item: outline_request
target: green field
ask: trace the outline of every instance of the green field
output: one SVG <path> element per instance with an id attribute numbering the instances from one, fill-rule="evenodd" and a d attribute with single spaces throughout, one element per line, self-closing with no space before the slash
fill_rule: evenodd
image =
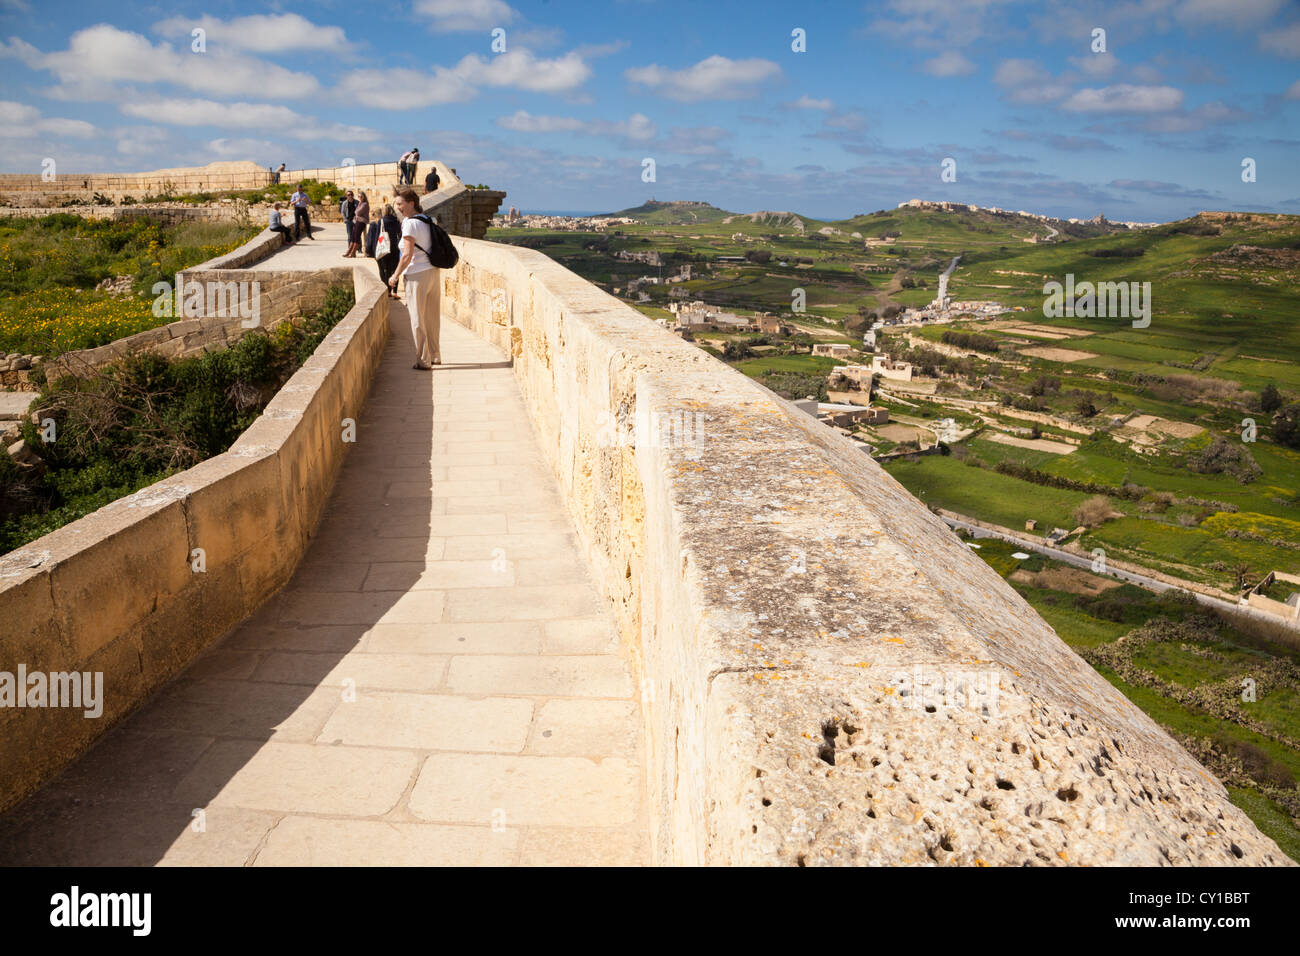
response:
<path id="1" fill-rule="evenodd" d="M 1278 645 L 1237 628 L 1169 596 L 1157 596 L 1127 584 L 1105 592 L 1105 600 L 1084 599 L 1065 592 L 1009 581 L 1066 643 L 1089 659 L 1095 668 L 1134 703 L 1210 763 L 1212 769 L 1231 780 L 1229 788 L 1234 804 L 1244 810 L 1261 830 L 1278 842 L 1287 854 L 1300 861 L 1300 798 L 1294 786 L 1277 788 L 1276 781 L 1247 779 L 1196 744 L 1223 737 L 1235 746 L 1253 748 L 1273 765 L 1272 773 L 1300 777 L 1300 751 L 1293 742 L 1300 739 L 1300 701 L 1294 669 L 1287 684 L 1251 703 L 1235 705 L 1242 719 L 1260 721 L 1266 733 L 1214 715 L 1179 694 L 1221 683 L 1235 688 L 1242 677 L 1257 674 L 1272 661 L 1300 662 L 1300 645 Z M 1179 622 L 1205 622 L 1201 627 L 1184 630 L 1184 641 L 1160 640 L 1141 642 L 1128 659 L 1140 683 L 1129 682 L 1096 656 L 1099 649 L 1116 649 L 1120 638 L 1155 620 L 1173 622 L 1165 627 L 1176 628 Z M 1011 557 L 1013 544 L 981 538 L 977 554 L 1005 579 L 1018 569 L 1033 571 L 1060 566 L 1037 555 L 1021 562 Z M 1277 802 L 1280 798 L 1289 802 L 1291 811 Z"/>

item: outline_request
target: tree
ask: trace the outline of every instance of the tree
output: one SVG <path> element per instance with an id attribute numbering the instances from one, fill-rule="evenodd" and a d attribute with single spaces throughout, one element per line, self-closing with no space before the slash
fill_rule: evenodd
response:
<path id="1" fill-rule="evenodd" d="M 1274 412 L 1282 406 L 1283 401 L 1281 395 L 1275 385 L 1270 383 L 1261 390 L 1260 397 L 1260 406 L 1262 410 L 1267 413 Z"/>
<path id="2" fill-rule="evenodd" d="M 748 344 L 742 341 L 731 340 L 725 343 L 723 354 L 723 359 L 729 361 L 737 361 L 751 357 L 755 354 Z"/>
<path id="3" fill-rule="evenodd" d="M 1090 399 L 1086 398 L 1080 398 L 1076 405 L 1076 410 L 1080 417 L 1085 418 L 1093 418 L 1097 413 L 1097 409 Z"/>
<path id="4" fill-rule="evenodd" d="M 1300 449 L 1300 403 L 1292 403 L 1277 411 L 1273 416 L 1272 431 L 1272 438 L 1278 443 L 1287 447 Z"/>

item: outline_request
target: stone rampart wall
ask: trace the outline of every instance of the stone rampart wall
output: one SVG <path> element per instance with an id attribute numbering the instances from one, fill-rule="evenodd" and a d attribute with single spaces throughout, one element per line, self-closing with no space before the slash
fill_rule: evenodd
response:
<path id="1" fill-rule="evenodd" d="M 444 274 L 443 314 L 510 351 L 525 400 L 643 684 L 654 853 L 661 864 L 1285 864 L 1288 859 L 1230 801 L 1221 783 L 1062 642 L 1025 601 L 932 514 L 848 440 L 537 252 L 493 243 L 459 239 L 461 264 Z"/>

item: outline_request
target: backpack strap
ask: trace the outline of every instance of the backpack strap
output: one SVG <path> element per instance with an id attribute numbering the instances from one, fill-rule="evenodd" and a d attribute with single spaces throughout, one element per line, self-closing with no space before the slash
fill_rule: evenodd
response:
<path id="1" fill-rule="evenodd" d="M 419 213 L 411 218 L 421 221 L 430 226 L 431 238 L 433 223 L 429 216 L 423 213 Z M 411 236 L 414 245 L 429 257 L 431 253 L 414 240 L 414 236 Z"/>

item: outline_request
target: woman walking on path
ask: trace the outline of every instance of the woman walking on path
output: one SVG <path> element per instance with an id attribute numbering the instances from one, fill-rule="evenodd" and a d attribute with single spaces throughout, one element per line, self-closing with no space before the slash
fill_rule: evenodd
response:
<path id="1" fill-rule="evenodd" d="M 364 191 L 358 193 L 359 199 L 353 213 L 352 220 L 348 227 L 349 235 L 349 245 L 344 257 L 355 258 L 362 241 L 362 236 L 370 217 L 370 206 L 366 195 Z"/>
<path id="2" fill-rule="evenodd" d="M 387 235 L 389 252 L 381 255 L 377 246 L 376 256 L 381 282 L 388 287 L 390 278 L 396 269 L 401 257 L 401 223 L 392 205 L 387 203 L 383 208 L 382 217 L 380 221 L 380 239 Z M 392 288 L 388 288 L 389 297 L 395 299 L 400 298 Z"/>
<path id="3" fill-rule="evenodd" d="M 409 186 L 398 190 L 394 203 L 402 219 L 402 256 L 396 270 L 387 283 L 394 289 L 399 278 L 405 276 L 406 300 L 416 352 L 415 369 L 428 370 L 441 362 L 439 346 L 440 272 L 430 264 L 427 253 L 432 247 L 432 231 L 427 223 L 414 218 L 421 210 L 417 194 Z"/>

